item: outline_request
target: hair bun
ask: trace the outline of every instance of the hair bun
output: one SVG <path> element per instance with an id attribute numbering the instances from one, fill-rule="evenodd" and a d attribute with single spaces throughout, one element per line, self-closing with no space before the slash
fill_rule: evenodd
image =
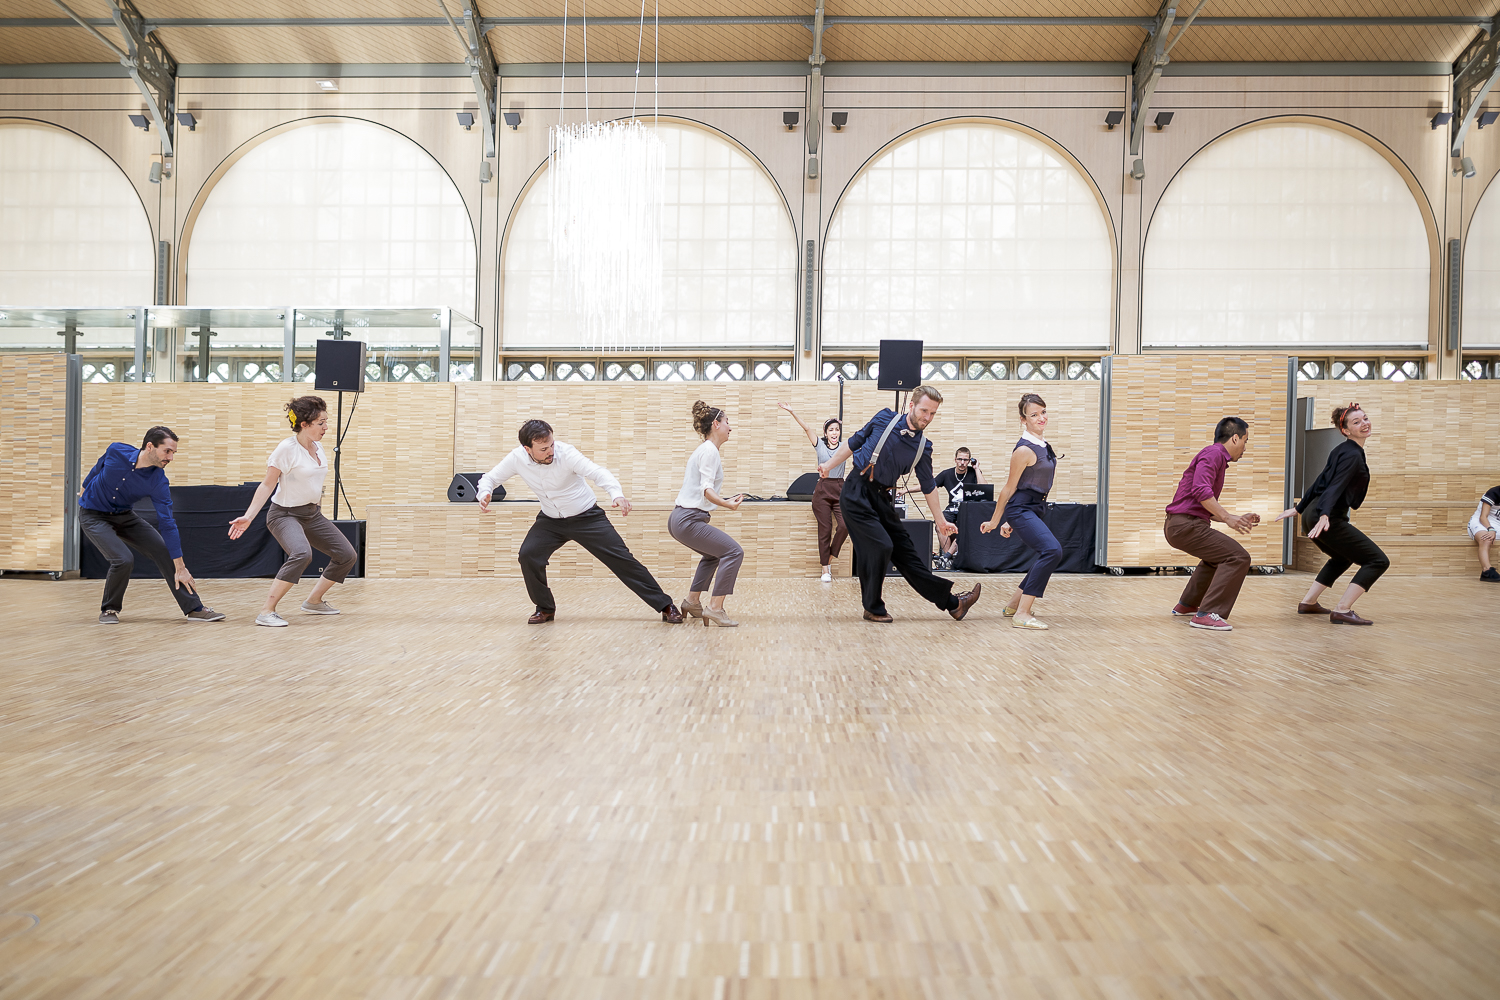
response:
<path id="1" fill-rule="evenodd" d="M 712 411 L 711 409 L 702 399 L 694 402 L 692 409 L 692 414 L 695 420 L 700 419 Z"/>

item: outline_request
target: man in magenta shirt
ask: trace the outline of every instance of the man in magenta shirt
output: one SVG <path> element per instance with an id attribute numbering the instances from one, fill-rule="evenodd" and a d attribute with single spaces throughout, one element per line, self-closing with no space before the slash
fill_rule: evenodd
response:
<path id="1" fill-rule="evenodd" d="M 1261 519 L 1256 513 L 1233 515 L 1218 503 L 1228 464 L 1240 460 L 1248 444 L 1248 424 L 1238 417 L 1224 417 L 1216 426 L 1214 443 L 1200 450 L 1186 469 L 1171 504 L 1167 507 L 1164 534 L 1169 545 L 1201 559 L 1171 614 L 1192 617 L 1191 627 L 1219 631 L 1233 630 L 1227 620 L 1251 565 L 1250 553 L 1235 540 L 1210 526 L 1213 520 L 1221 521 L 1240 534 L 1247 534 Z"/>

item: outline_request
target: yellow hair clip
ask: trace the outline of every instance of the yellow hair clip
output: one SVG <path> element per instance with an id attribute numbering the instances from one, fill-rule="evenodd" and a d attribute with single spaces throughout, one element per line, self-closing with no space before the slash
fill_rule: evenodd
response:
<path id="1" fill-rule="evenodd" d="M 287 410 L 287 418 L 293 430 L 297 429 L 297 422 L 295 413 L 291 410 Z"/>

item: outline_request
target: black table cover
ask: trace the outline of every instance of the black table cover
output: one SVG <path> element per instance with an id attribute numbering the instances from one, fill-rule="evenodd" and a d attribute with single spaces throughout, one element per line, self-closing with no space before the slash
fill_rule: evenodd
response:
<path id="1" fill-rule="evenodd" d="M 286 558 L 266 525 L 266 508 L 261 509 L 241 539 L 231 540 L 228 536 L 229 521 L 243 514 L 252 501 L 258 483 L 239 486 L 171 486 L 174 515 L 181 538 L 185 565 L 194 576 L 200 578 L 273 577 Z M 80 573 L 83 578 L 102 579 L 107 575 L 108 562 L 84 534 L 80 554 Z M 158 571 L 150 559 L 132 549 L 137 558 L 132 578 L 157 578 Z M 157 526 L 157 516 L 151 500 L 147 497 L 135 505 L 135 511 L 152 525 Z"/>
<path id="2" fill-rule="evenodd" d="M 959 538 L 955 568 L 968 572 L 1025 573 L 1035 559 L 1035 554 L 1014 532 L 1010 538 L 1002 538 L 998 529 L 988 534 L 981 533 L 980 525 L 992 516 L 996 506 L 995 502 L 974 501 L 961 504 L 958 513 Z M 1043 521 L 1056 537 L 1062 548 L 1062 558 L 1055 572 L 1088 573 L 1096 571 L 1095 554 L 1097 505 L 1070 503 L 1049 504 L 1044 508 Z"/>

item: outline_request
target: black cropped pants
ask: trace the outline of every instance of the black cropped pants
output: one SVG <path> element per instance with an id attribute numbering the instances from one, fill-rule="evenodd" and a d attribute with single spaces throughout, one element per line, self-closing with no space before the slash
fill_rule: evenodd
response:
<path id="1" fill-rule="evenodd" d="M 1328 528 L 1311 540 L 1329 559 L 1316 576 L 1317 583 L 1330 588 L 1352 564 L 1361 566 L 1352 579 L 1353 583 L 1368 591 L 1389 567 L 1389 559 L 1375 543 L 1347 520 L 1331 519 Z M 1318 518 L 1310 506 L 1302 515 L 1304 533 L 1316 525 Z"/>

